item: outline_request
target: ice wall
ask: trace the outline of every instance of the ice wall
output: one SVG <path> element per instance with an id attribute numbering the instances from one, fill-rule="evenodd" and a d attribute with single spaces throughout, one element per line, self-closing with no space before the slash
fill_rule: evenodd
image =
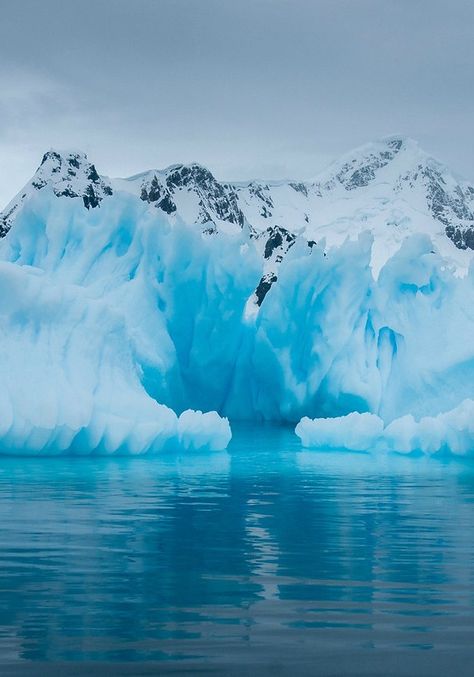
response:
<path id="1" fill-rule="evenodd" d="M 123 312 L 114 306 L 111 298 L 91 287 L 69 282 L 58 284 L 57 279 L 38 267 L 0 262 L 0 382 L 0 453 L 45 454 L 71 453 L 78 454 L 143 454 L 175 449 L 190 450 L 217 450 L 226 448 L 231 436 L 228 421 L 215 413 L 187 412 L 178 417 L 173 410 L 150 397 L 142 383 L 143 375 Z"/>
<path id="2" fill-rule="evenodd" d="M 287 253 L 260 308 L 247 312 L 264 269 L 261 253 L 247 228 L 208 234 L 177 219 L 173 222 L 127 193 L 117 192 L 97 209 L 85 210 L 80 199 L 57 198 L 46 186 L 19 209 L 14 226 L 0 244 L 0 305 L 1 447 L 20 449 L 130 450 L 136 452 L 162 449 L 178 441 L 184 448 L 225 446 L 229 428 L 214 414 L 205 418 L 185 416 L 178 423 L 177 415 L 191 408 L 237 419 L 298 421 L 305 416 L 312 418 L 341 416 L 354 411 L 377 414 L 386 424 L 404 415 L 435 416 L 474 396 L 474 272 L 459 278 L 425 235 L 407 238 L 374 279 L 371 267 L 372 239 L 368 232 L 331 249 L 321 242 L 311 247 L 301 237 Z"/>

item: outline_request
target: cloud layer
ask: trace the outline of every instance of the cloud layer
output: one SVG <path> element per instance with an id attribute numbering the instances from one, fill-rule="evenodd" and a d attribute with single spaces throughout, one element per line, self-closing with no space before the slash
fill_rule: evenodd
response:
<path id="1" fill-rule="evenodd" d="M 47 147 L 80 148 L 89 153 L 103 173 L 123 176 L 151 167 L 195 159 L 207 165 L 221 178 L 282 177 L 308 178 L 340 153 L 375 137 L 396 132 L 414 136 L 429 150 L 461 173 L 473 178 L 474 139 L 471 128 L 474 115 L 474 97 L 472 88 L 474 4 L 467 0 L 453 0 L 448 7 L 443 0 L 241 0 L 237 3 L 208 0 L 83 0 L 79 5 L 58 0 L 3 0 L 0 30 L 0 203 L 5 203 L 31 175 Z"/>

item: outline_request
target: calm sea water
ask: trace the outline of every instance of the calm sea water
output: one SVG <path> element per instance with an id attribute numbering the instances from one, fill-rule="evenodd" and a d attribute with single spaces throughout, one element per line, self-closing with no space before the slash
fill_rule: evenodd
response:
<path id="1" fill-rule="evenodd" d="M 474 464 L 396 457 L 376 460 L 368 455 L 303 451 L 291 430 L 273 427 L 243 427 L 237 430 L 228 453 L 137 459 L 0 459 L 0 674 L 198 674 L 431 675 L 474 675 Z"/>

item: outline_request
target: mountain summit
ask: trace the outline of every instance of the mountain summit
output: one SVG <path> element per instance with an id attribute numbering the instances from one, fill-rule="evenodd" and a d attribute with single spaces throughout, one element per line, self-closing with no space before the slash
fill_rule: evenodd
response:
<path id="1" fill-rule="evenodd" d="M 457 259 L 447 239 L 459 250 L 474 250 L 474 186 L 458 178 L 446 167 L 421 150 L 415 141 L 399 136 L 392 136 L 363 146 L 347 154 L 310 181 L 277 181 L 219 182 L 208 169 L 198 164 L 174 165 L 163 170 L 151 170 L 126 179 L 110 179 L 100 175 L 84 153 L 48 150 L 32 179 L 0 215 L 0 235 L 4 236 L 11 228 L 20 209 L 37 191 L 50 190 L 58 198 L 72 198 L 81 200 L 85 209 L 99 208 L 104 199 L 114 199 L 114 193 L 129 193 L 171 222 L 194 224 L 207 233 L 233 232 L 245 226 L 261 243 L 262 255 L 281 241 L 290 246 L 297 236 L 312 242 L 323 240 L 330 246 L 369 229 L 375 237 L 375 268 L 380 267 L 385 260 L 384 249 L 389 254 L 397 248 L 405 236 L 416 232 L 428 234 L 447 256 Z"/>

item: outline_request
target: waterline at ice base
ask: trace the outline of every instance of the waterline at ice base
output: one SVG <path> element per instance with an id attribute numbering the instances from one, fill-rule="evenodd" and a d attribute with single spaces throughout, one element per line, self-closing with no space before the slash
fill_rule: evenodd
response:
<path id="1" fill-rule="evenodd" d="M 474 453 L 474 401 L 466 400 L 453 410 L 432 417 L 427 415 L 417 422 L 411 414 L 396 419 L 385 427 L 381 418 L 374 414 L 354 412 L 342 417 L 315 419 L 303 418 L 296 427 L 295 431 L 303 446 L 322 449 L 338 449 L 363 452 L 395 452 L 400 454 L 413 453 L 433 455 L 453 454 L 459 456 L 467 456 Z"/>
<path id="2" fill-rule="evenodd" d="M 474 352 L 474 189 L 408 139 L 390 137 L 353 151 L 311 182 L 273 182 L 221 183 L 202 165 L 177 165 L 124 179 L 104 178 L 83 153 L 48 151 L 33 178 L 0 215 L 0 452 L 7 454 L 151 454 L 176 449 L 186 452 L 226 449 L 233 421 L 273 421 L 295 426 L 305 446 L 408 452 L 469 454 L 473 448 Z"/>

